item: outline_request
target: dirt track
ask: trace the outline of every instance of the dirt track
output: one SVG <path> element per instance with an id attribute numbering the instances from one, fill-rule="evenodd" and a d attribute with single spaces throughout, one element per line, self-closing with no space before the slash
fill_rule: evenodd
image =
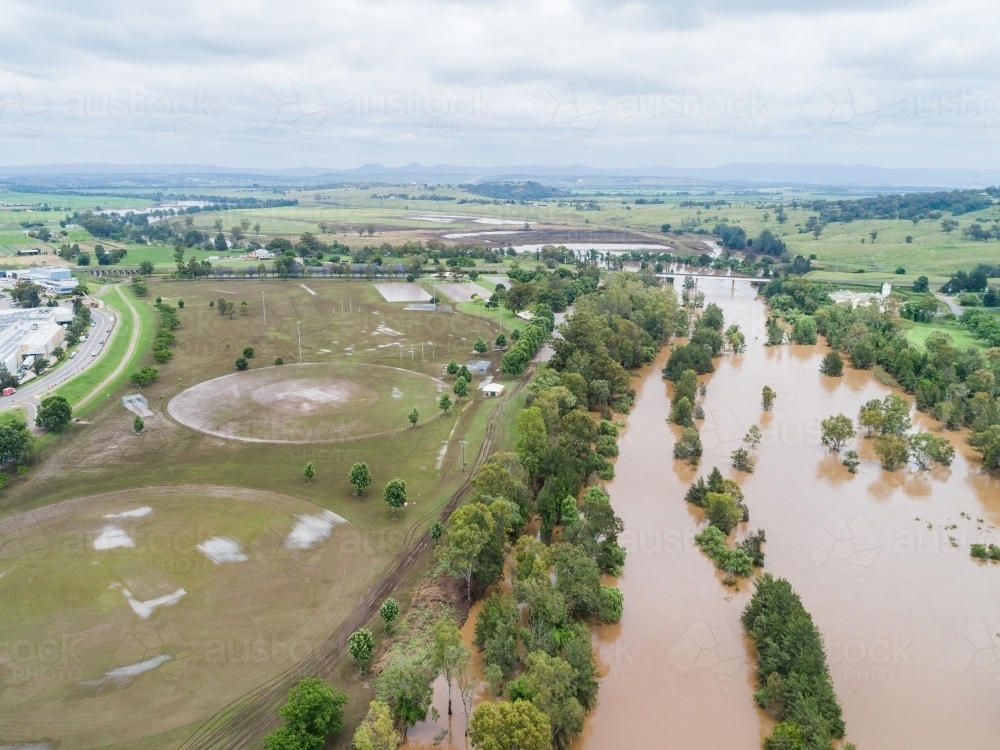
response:
<path id="1" fill-rule="evenodd" d="M 371 586 L 351 612 L 317 649 L 296 665 L 233 702 L 204 723 L 181 746 L 181 750 L 214 750 L 246 748 L 255 744 L 277 721 L 277 710 L 284 702 L 291 687 L 303 677 L 325 677 L 331 674 L 346 645 L 348 635 L 371 619 L 381 604 L 396 588 L 432 544 L 429 534 L 425 533 L 414 543 L 417 530 L 433 514 L 429 513 L 414 520 L 408 528 L 403 547 L 383 578 Z M 508 405 L 513 397 L 525 386 L 535 369 L 532 365 L 517 385 L 491 414 L 483 443 L 465 482 L 452 496 L 438 516 L 443 523 L 471 492 L 471 479 L 494 450 L 501 428 L 512 419 Z"/>

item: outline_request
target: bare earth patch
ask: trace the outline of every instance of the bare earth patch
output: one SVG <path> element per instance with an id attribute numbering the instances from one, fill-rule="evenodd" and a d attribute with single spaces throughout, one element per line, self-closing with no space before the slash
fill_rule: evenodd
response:
<path id="1" fill-rule="evenodd" d="M 337 442 L 390 433 L 409 427 L 405 415 L 414 407 L 429 417 L 436 413 L 437 392 L 442 382 L 429 376 L 402 368 L 362 363 L 313 363 L 270 367 L 235 373 L 198 384 L 178 394 L 167 405 L 168 415 L 183 425 L 214 436 L 248 442 L 285 443 Z"/>

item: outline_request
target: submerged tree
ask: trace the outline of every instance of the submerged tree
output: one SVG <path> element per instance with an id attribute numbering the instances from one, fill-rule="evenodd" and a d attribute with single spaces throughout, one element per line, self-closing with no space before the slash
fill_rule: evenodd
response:
<path id="1" fill-rule="evenodd" d="M 763 411 L 770 412 L 773 408 L 774 402 L 776 398 L 776 392 L 768 386 L 765 385 L 762 390 L 761 405 Z"/>

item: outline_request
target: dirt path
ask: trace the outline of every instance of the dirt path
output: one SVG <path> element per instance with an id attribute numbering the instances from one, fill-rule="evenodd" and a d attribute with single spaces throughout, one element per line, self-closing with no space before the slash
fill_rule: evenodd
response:
<path id="1" fill-rule="evenodd" d="M 181 750 L 235 749 L 259 745 L 260 738 L 277 722 L 277 709 L 283 704 L 292 685 L 304 677 L 325 677 L 332 674 L 344 652 L 348 635 L 371 619 L 381 604 L 395 589 L 431 546 L 430 535 L 425 533 L 414 543 L 417 530 L 433 515 L 432 511 L 413 521 L 408 529 L 403 547 L 383 578 L 373 583 L 352 611 L 313 653 L 288 670 L 228 705 L 207 721 L 181 745 Z M 438 519 L 443 523 L 471 492 L 471 478 L 494 451 L 502 428 L 513 418 L 507 405 L 526 384 L 534 371 L 533 365 L 506 398 L 490 415 L 483 443 L 465 481 L 439 513 Z"/>
<path id="2" fill-rule="evenodd" d="M 127 350 L 118 366 L 110 375 L 74 406 L 74 410 L 79 410 L 95 397 L 124 370 L 131 358 L 136 348 L 141 331 L 141 322 L 137 311 L 127 296 L 121 293 L 121 286 L 116 286 L 113 291 L 116 291 L 129 309 L 134 322 L 134 328 Z M 106 345 L 110 349 L 110 340 Z"/>

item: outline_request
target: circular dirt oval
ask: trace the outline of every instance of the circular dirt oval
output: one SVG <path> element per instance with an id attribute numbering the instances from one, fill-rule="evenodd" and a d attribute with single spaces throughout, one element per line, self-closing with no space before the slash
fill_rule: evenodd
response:
<path id="1" fill-rule="evenodd" d="M 174 397 L 168 404 L 168 413 L 181 424 L 214 436 L 249 442 L 281 443 L 333 442 L 357 439 L 404 429 L 408 426 L 407 415 L 415 406 L 426 418 L 436 413 L 439 394 L 447 387 L 441 381 L 426 375 L 395 367 L 356 363 L 318 363 L 277 366 L 235 373 L 197 384 Z"/>
<path id="2" fill-rule="evenodd" d="M 5 644 L 0 664 L 0 736 L 25 742 L 40 741 L 70 749 L 114 745 L 165 747 L 174 742 L 178 728 L 199 724 L 241 696 L 295 665 L 307 664 L 370 583 L 378 564 L 356 527 L 334 513 L 303 500 L 276 493 L 221 486 L 185 485 L 170 487 L 148 487 L 74 499 L 0 520 L 0 640 Z"/>

